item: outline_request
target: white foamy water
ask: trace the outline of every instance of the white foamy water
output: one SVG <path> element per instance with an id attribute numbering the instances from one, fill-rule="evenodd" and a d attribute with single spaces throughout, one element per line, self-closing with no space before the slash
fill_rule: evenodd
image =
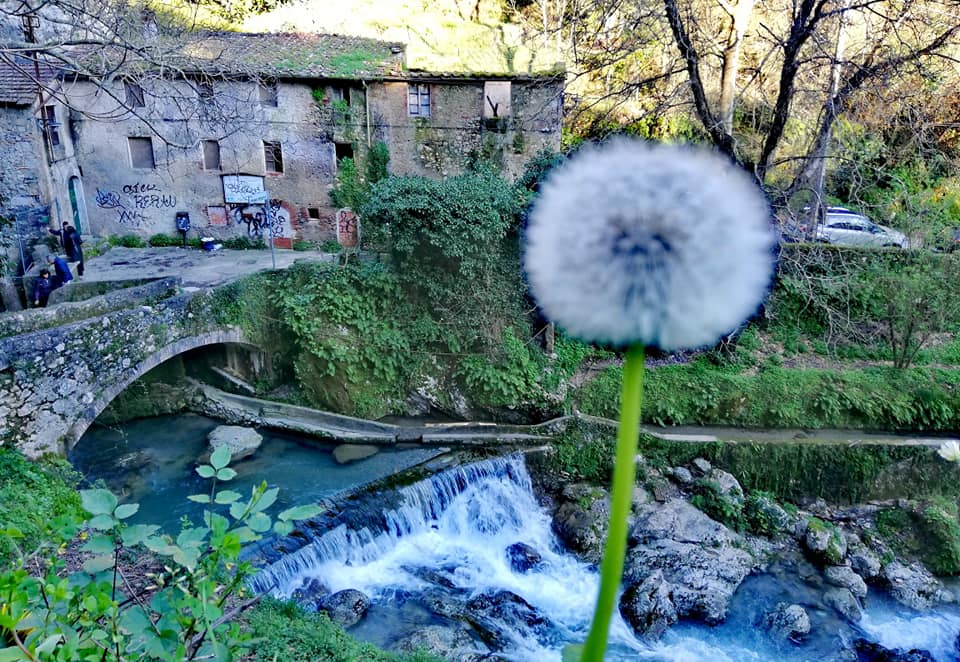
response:
<path id="1" fill-rule="evenodd" d="M 382 521 L 358 532 L 339 527 L 265 569 L 253 580 L 253 588 L 286 598 L 310 579 L 317 578 L 333 592 L 353 587 L 367 594 L 377 608 L 388 609 L 438 586 L 431 581 L 439 577 L 467 598 L 506 590 L 520 596 L 551 622 L 547 628 L 517 628 L 507 634 L 508 646 L 500 655 L 519 662 L 559 662 L 564 644 L 584 641 L 588 630 L 599 582 L 596 569 L 563 552 L 551 530 L 550 519 L 536 501 L 522 457 L 515 455 L 448 470 L 397 492 L 397 507 L 383 513 Z M 667 632 L 662 641 L 650 644 L 639 641 L 616 612 L 611 627 L 608 661 L 641 660 L 680 662 L 753 662 L 825 659 L 859 635 L 891 648 L 922 648 L 930 651 L 940 660 L 954 660 L 953 643 L 960 629 L 960 615 L 952 612 L 927 615 L 904 614 L 884 606 L 866 613 L 860 634 L 849 631 L 830 633 L 805 646 L 773 641 L 755 624 L 765 602 L 783 599 L 766 593 L 767 588 L 747 598 L 751 605 L 719 627 L 681 625 Z M 522 574 L 511 569 L 506 548 L 521 541 L 541 553 L 543 562 L 537 569 Z M 394 625 L 404 630 L 403 613 Z"/>

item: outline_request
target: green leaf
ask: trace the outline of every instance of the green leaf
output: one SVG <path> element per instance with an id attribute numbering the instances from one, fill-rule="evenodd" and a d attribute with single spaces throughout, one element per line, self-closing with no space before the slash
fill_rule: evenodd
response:
<path id="1" fill-rule="evenodd" d="M 90 490 L 81 490 L 80 492 L 82 505 L 85 511 L 93 515 L 109 515 L 113 513 L 117 505 L 117 499 L 109 490 L 103 489 L 94 489 Z"/>
<path id="2" fill-rule="evenodd" d="M 229 490 L 224 490 L 216 494 L 215 503 L 220 504 L 227 504 L 235 502 L 243 496 L 240 493 Z"/>
<path id="3" fill-rule="evenodd" d="M 562 662 L 580 662 L 582 654 L 585 644 L 577 643 L 566 644 L 562 650 Z"/>
<path id="4" fill-rule="evenodd" d="M 287 509 L 278 514 L 278 518 L 282 521 L 301 520 L 310 518 L 315 516 L 322 512 L 322 508 L 314 504 L 308 504 Z"/>
<path id="5" fill-rule="evenodd" d="M 220 469 L 216 472 L 216 476 L 218 480 L 224 481 L 228 481 L 233 479 L 237 474 L 237 472 L 231 468 L 227 467 Z"/>
<path id="6" fill-rule="evenodd" d="M 160 528 L 155 525 L 149 525 L 137 524 L 129 527 L 122 531 L 121 538 L 124 544 L 128 546 L 134 546 L 144 542 Z"/>
<path id="7" fill-rule="evenodd" d="M 61 641 L 63 637 L 59 634 L 53 634 L 44 639 L 35 649 L 36 653 L 41 654 L 48 654 L 52 653 Z"/>
<path id="8" fill-rule="evenodd" d="M 129 504 L 122 504 L 118 506 L 114 512 L 114 516 L 119 520 L 127 519 L 136 513 L 140 507 L 138 503 L 133 503 Z"/>
<path id="9" fill-rule="evenodd" d="M 248 504 L 240 502 L 235 502 L 230 505 L 229 512 L 230 516 L 234 518 L 235 520 L 239 520 L 243 517 L 247 510 Z"/>
<path id="10" fill-rule="evenodd" d="M 18 647 L 14 646 L 0 649 L 0 662 L 12 662 L 24 660 L 29 660 Z"/>
<path id="11" fill-rule="evenodd" d="M 206 478 L 211 478 L 215 476 L 216 470 L 212 466 L 204 464 L 197 467 L 196 471 L 201 477 Z"/>
<path id="12" fill-rule="evenodd" d="M 185 547 L 194 548 L 204 544 L 209 533 L 209 529 L 202 527 L 196 527 L 183 530 L 178 536 L 176 541 L 178 545 Z"/>
<path id="13" fill-rule="evenodd" d="M 100 555 L 88 559 L 83 563 L 82 567 L 84 571 L 90 574 L 95 574 L 114 566 L 114 559 L 113 555 Z"/>
<path id="14" fill-rule="evenodd" d="M 119 623 L 121 629 L 128 634 L 135 636 L 152 630 L 152 624 L 144 609 L 138 606 L 133 606 L 123 612 L 120 618 Z"/>
<path id="15" fill-rule="evenodd" d="M 88 523 L 91 528 L 99 530 L 111 530 L 117 523 L 117 522 L 112 515 L 102 514 L 91 518 Z"/>
<path id="16" fill-rule="evenodd" d="M 199 559 L 200 550 L 195 548 L 186 549 L 178 547 L 174 547 L 172 555 L 173 560 L 177 563 L 192 571 L 196 566 Z"/>
<path id="17" fill-rule="evenodd" d="M 250 529 L 258 533 L 262 533 L 270 530 L 271 524 L 271 518 L 264 513 L 254 513 L 247 519 L 247 524 Z"/>
<path id="18" fill-rule="evenodd" d="M 239 527 L 233 532 L 241 544 L 244 544 L 258 540 L 262 537 L 255 533 L 248 527 L 243 525 L 243 527 Z"/>
<path id="19" fill-rule="evenodd" d="M 273 529 L 276 534 L 280 536 L 286 536 L 290 534 L 293 530 L 294 526 L 292 522 L 284 521 L 279 521 L 274 524 Z"/>
<path id="20" fill-rule="evenodd" d="M 199 503 L 205 504 L 210 503 L 210 496 L 206 494 L 196 494 L 187 496 L 187 499 L 194 502 Z"/>
<path id="21" fill-rule="evenodd" d="M 115 549 L 115 544 L 114 540 L 111 536 L 103 535 L 96 535 L 90 537 L 87 541 L 81 548 L 82 550 L 96 554 L 112 554 Z"/>
<path id="22" fill-rule="evenodd" d="M 261 497 L 256 501 L 251 509 L 251 512 L 255 513 L 264 511 L 271 506 L 276 500 L 279 492 L 279 488 L 272 488 L 265 491 Z"/>
<path id="23" fill-rule="evenodd" d="M 210 459 L 210 463 L 213 467 L 213 468 L 218 470 L 224 468 L 229 464 L 231 456 L 229 448 L 225 445 L 221 445 L 216 448 L 211 455 Z"/>

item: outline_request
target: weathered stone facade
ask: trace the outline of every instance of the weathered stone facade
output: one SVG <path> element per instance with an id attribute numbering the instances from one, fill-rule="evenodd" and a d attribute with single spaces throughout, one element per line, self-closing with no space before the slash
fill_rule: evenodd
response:
<path id="1" fill-rule="evenodd" d="M 196 348 L 221 343 L 246 343 L 238 328 L 218 326 L 210 312 L 210 298 L 206 292 L 179 295 L 156 304 L 115 311 L 102 316 L 71 324 L 3 339 L 0 343 L 0 441 L 14 444 L 29 457 L 37 457 L 46 453 L 64 453 L 76 442 L 87 428 L 115 397 L 137 379 L 167 359 Z"/>
<path id="2" fill-rule="evenodd" d="M 214 33 L 207 42 L 192 42 L 190 55 L 196 63 L 179 69 L 176 77 L 137 74 L 137 79 L 115 75 L 107 82 L 72 76 L 59 81 L 58 100 L 37 101 L 11 128 L 4 127 L 4 145 L 12 144 L 17 163 L 40 163 L 44 176 L 0 185 L 50 204 L 51 228 L 72 220 L 85 235 L 176 235 L 176 214 L 189 214 L 192 236 L 278 238 L 278 247 L 289 247 L 295 239 L 355 241 L 356 221 L 332 208 L 328 193 L 335 180 L 339 161 L 350 156 L 362 163 L 375 143 L 387 145 L 392 174 L 440 177 L 459 174 L 474 160 L 487 159 L 510 177 L 522 172 L 525 162 L 545 148 L 560 149 L 562 74 L 477 76 L 405 70 L 402 45 L 328 35 L 266 35 Z M 52 126 L 56 131 L 57 144 L 44 146 Z M 349 64 L 360 54 L 366 59 L 360 64 Z"/>

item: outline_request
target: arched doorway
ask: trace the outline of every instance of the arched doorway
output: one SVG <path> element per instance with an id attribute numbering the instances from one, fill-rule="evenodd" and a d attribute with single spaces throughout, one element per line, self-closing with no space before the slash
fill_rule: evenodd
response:
<path id="1" fill-rule="evenodd" d="M 85 199 L 83 193 L 82 183 L 79 177 L 74 176 L 69 179 L 68 186 L 69 197 L 71 208 L 72 222 L 77 231 L 82 234 L 87 231 L 86 224 L 86 218 Z"/>

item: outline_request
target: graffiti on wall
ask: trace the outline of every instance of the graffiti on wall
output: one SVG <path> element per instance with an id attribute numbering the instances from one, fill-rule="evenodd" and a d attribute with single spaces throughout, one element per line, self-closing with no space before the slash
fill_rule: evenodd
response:
<path id="1" fill-rule="evenodd" d="M 97 206 L 103 209 L 111 209 L 117 211 L 117 222 L 130 225 L 138 225 L 147 219 L 142 210 L 161 209 L 174 209 L 177 205 L 177 196 L 170 194 L 164 194 L 156 183 L 137 182 L 130 184 L 124 184 L 119 191 L 97 188 L 95 198 Z"/>
<path id="2" fill-rule="evenodd" d="M 292 225 L 291 220 L 294 216 L 289 204 L 277 199 L 271 199 L 265 204 L 232 203 L 227 205 L 229 218 L 232 219 L 233 225 L 246 225 L 246 235 L 252 239 L 264 239 L 284 237 L 292 237 Z"/>
<path id="3" fill-rule="evenodd" d="M 359 217 L 352 210 L 344 208 L 337 211 L 337 222 L 336 224 L 337 240 L 342 247 L 349 248 L 355 247 L 359 241 Z"/>

